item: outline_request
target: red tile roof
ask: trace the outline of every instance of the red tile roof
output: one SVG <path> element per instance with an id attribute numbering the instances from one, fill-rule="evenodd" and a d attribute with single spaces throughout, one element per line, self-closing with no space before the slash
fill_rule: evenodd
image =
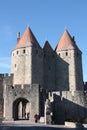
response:
<path id="1" fill-rule="evenodd" d="M 48 41 L 46 41 L 44 46 L 43 49 L 44 51 L 49 52 L 53 52 L 53 50 Z"/>
<path id="2" fill-rule="evenodd" d="M 34 46 L 36 48 L 41 48 L 38 42 L 35 37 L 30 28 L 27 28 L 24 33 L 23 35 L 18 42 L 15 48 L 16 49 L 29 46 Z"/>
<path id="3" fill-rule="evenodd" d="M 55 50 L 57 51 L 55 52 L 59 51 L 73 49 L 78 49 L 77 45 L 75 43 L 74 39 L 72 38 L 67 30 L 65 30 L 58 44 L 57 45 Z"/>

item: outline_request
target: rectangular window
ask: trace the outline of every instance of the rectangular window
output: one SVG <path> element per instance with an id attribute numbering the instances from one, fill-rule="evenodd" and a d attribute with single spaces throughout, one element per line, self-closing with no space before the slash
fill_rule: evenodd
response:
<path id="1" fill-rule="evenodd" d="M 25 53 L 25 50 L 23 50 L 23 53 Z"/>

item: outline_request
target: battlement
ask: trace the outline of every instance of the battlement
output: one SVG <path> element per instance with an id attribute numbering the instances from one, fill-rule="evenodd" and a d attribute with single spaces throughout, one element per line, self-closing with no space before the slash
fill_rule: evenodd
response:
<path id="1" fill-rule="evenodd" d="M 27 90 L 27 88 L 31 88 L 30 89 L 34 87 L 39 87 L 39 84 L 22 84 L 24 85 L 20 84 L 16 84 L 13 86 L 12 87 L 16 89 L 16 88 L 25 89 Z"/>
<path id="2" fill-rule="evenodd" d="M 60 97 L 60 101 L 62 101 L 64 99 L 68 100 L 74 103 L 76 103 L 81 106 L 84 106 L 84 91 L 72 91 L 74 92 L 70 91 L 55 91 L 57 92 L 53 91 L 55 92 L 49 92 L 49 97 L 50 101 L 54 101 L 56 98 Z"/>
<path id="3" fill-rule="evenodd" d="M 0 81 L 1 81 L 5 80 L 3 81 L 9 80 L 10 82 L 10 78 L 11 80 L 13 78 L 13 74 L 10 74 L 6 73 L 4 74 L 0 74 Z M 8 82 L 8 81 L 7 81 L 7 82 Z"/>
<path id="4" fill-rule="evenodd" d="M 35 93 L 37 91 L 38 91 L 39 94 L 39 91 L 38 90 L 41 90 L 39 88 L 41 87 L 37 84 L 35 84 L 29 85 L 31 84 L 21 85 L 22 84 L 19 85 L 15 84 L 17 85 L 12 86 L 14 85 L 8 85 L 7 88 L 7 92 L 10 97 L 11 95 L 11 94 L 17 98 L 18 97 L 22 97 L 24 94 L 24 96 L 28 96 L 28 95 L 32 93 L 30 92 Z"/>
<path id="5" fill-rule="evenodd" d="M 0 78 L 3 78 L 4 76 L 4 74 L 0 74 Z"/>
<path id="6" fill-rule="evenodd" d="M 12 77 L 14 75 L 12 73 L 8 74 L 10 73 L 1 74 L 4 75 L 2 76 L 6 78 L 7 77 Z"/>

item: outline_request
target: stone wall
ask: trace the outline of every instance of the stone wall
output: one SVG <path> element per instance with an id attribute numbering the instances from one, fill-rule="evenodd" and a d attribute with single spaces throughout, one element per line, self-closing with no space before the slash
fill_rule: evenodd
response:
<path id="1" fill-rule="evenodd" d="M 43 53 L 42 49 L 38 49 L 33 47 L 32 50 L 32 71 L 31 69 L 32 73 L 32 76 L 31 74 L 32 80 L 32 84 L 38 84 L 42 86 L 43 86 L 44 82 L 43 75 Z"/>
<path id="2" fill-rule="evenodd" d="M 82 63 L 82 52 L 78 50 L 76 50 L 75 53 L 75 65 L 76 79 L 76 90 L 83 90 L 83 85 L 84 87 L 83 80 L 83 76 Z"/>
<path id="3" fill-rule="evenodd" d="M 69 89 L 69 84 L 70 86 L 69 81 L 69 64 L 61 58 L 64 57 L 65 54 L 63 54 L 65 52 L 60 53 L 62 54 L 57 55 L 56 56 L 56 62 L 55 60 L 56 64 L 56 91 L 68 91 Z"/>
<path id="4" fill-rule="evenodd" d="M 72 49 L 74 50 L 69 50 L 57 52 L 58 55 L 56 59 L 56 88 L 58 88 L 58 90 L 64 90 L 62 91 L 66 90 L 64 91 L 68 90 L 73 91 L 79 90 L 83 90 L 83 80 L 82 65 L 81 52 L 80 50 L 76 50 Z"/>
<path id="5" fill-rule="evenodd" d="M 15 74 L 14 75 L 14 80 L 13 84 L 31 84 L 32 82 L 32 71 L 31 73 L 32 69 L 32 47 L 26 47 L 18 49 L 12 51 L 12 55 L 11 66 L 11 73 Z"/>
<path id="6" fill-rule="evenodd" d="M 25 101 L 25 100 L 29 102 L 30 104 L 30 115 L 29 119 L 34 121 L 34 115 L 37 114 L 39 115 L 40 109 L 39 98 L 40 100 L 39 95 L 40 97 L 39 92 L 39 85 L 35 84 L 31 85 L 26 85 L 22 86 L 24 85 L 20 85 L 10 86 L 11 85 L 4 86 L 5 88 L 4 104 L 4 119 L 7 120 L 14 120 L 14 113 L 18 111 L 15 110 L 15 104 L 16 106 L 18 101 L 19 102 L 23 100 Z"/>
<path id="7" fill-rule="evenodd" d="M 52 52 L 47 53 L 49 52 L 44 52 L 44 88 L 48 90 L 48 91 L 52 90 L 51 91 L 55 90 L 55 65 L 56 67 L 55 60 L 55 54 L 56 53 Z"/>
<path id="8" fill-rule="evenodd" d="M 10 111 L 10 101 L 8 105 L 8 99 L 9 97 L 11 101 L 11 97 L 8 95 L 7 88 L 8 87 L 12 87 L 13 85 L 13 74 L 9 75 L 8 74 L 4 74 L 3 81 L 3 102 L 4 100 L 3 109 L 3 118 L 5 118 L 5 113 L 7 113 L 7 109 L 8 107 L 8 112 L 9 110 L 8 114 L 10 113 L 10 115 L 8 115 L 8 117 L 8 119 L 11 114 L 12 114 L 12 110 L 11 112 L 12 109 Z M 10 93 L 10 92 L 9 91 L 9 93 Z"/>
<path id="9" fill-rule="evenodd" d="M 0 74 L 0 120 L 3 119 L 3 113 L 4 105 L 3 92 L 3 82 L 4 74 Z"/>
<path id="10" fill-rule="evenodd" d="M 53 111 L 55 118 L 55 122 L 58 123 L 64 123 L 64 121 L 66 121 L 73 120 L 73 121 L 81 119 L 85 117 L 87 117 L 87 103 L 85 102 L 86 98 L 83 91 L 74 91 L 73 93 L 70 91 L 57 91 L 59 92 L 55 92 L 51 93 L 51 96 L 49 93 L 49 99 L 50 99 L 52 104 L 55 104 L 53 105 L 54 107 Z"/>
<path id="11" fill-rule="evenodd" d="M 13 84 L 24 84 L 22 85 L 27 84 L 38 84 L 43 85 L 43 57 L 42 50 L 31 46 L 30 47 L 26 47 L 14 50 L 13 49 L 12 56 L 12 62 L 11 73 L 15 74 L 14 75 L 14 80 Z"/>

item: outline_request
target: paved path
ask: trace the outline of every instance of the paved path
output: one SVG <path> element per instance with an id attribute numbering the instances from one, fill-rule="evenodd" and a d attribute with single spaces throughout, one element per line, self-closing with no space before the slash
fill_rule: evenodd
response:
<path id="1" fill-rule="evenodd" d="M 30 126 L 43 127 L 51 127 L 54 128 L 52 127 L 59 128 L 57 127 L 61 128 L 59 127 L 65 128 L 67 126 L 63 125 L 47 125 L 43 123 L 37 123 L 29 121 L 2 121 L 4 122 L 0 124 L 3 125 L 9 126 L 7 125 L 14 126 Z"/>
<path id="2" fill-rule="evenodd" d="M 84 126 L 82 126 L 75 128 L 70 128 L 63 125 L 48 125 L 37 123 L 32 122 L 28 121 L 15 121 L 7 122 L 9 121 L 4 121 L 4 122 L 0 124 L 0 130 L 87 130 L 87 126 L 85 124 L 85 128 Z"/>

